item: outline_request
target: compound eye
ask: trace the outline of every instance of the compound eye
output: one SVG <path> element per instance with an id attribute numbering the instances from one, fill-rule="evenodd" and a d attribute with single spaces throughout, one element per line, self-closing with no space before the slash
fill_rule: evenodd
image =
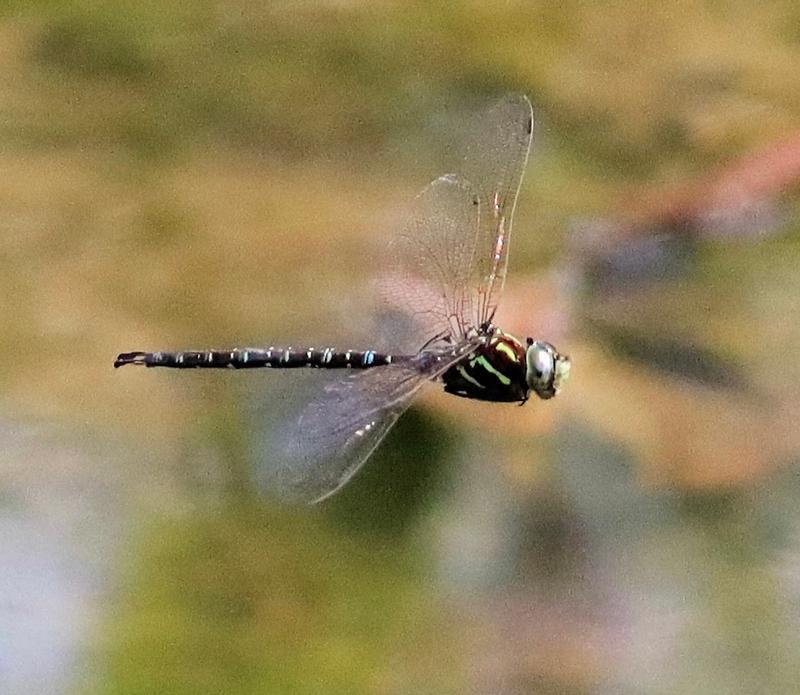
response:
<path id="1" fill-rule="evenodd" d="M 550 398 L 553 394 L 553 381 L 555 370 L 555 363 L 554 350 L 546 344 L 538 342 L 532 342 L 527 349 L 526 358 L 526 365 L 527 369 L 526 378 L 529 387 L 537 393 L 541 398 Z"/>
<path id="2" fill-rule="evenodd" d="M 542 377 L 552 372 L 553 366 L 553 358 L 545 349 L 536 349 L 533 353 L 531 363 L 538 377 Z"/>

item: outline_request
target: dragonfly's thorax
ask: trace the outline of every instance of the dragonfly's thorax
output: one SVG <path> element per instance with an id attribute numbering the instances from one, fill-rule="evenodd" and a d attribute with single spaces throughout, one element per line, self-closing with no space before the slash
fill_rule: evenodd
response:
<path id="1" fill-rule="evenodd" d="M 529 387 L 526 381 L 526 346 L 514 337 L 497 329 L 491 329 L 478 349 L 449 368 L 442 376 L 446 392 L 463 397 L 489 401 L 516 402 L 523 402 L 527 399 Z"/>

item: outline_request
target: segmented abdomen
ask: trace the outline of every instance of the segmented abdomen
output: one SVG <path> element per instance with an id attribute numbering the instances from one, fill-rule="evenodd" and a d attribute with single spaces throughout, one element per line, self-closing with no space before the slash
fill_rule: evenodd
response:
<path id="1" fill-rule="evenodd" d="M 169 352 L 135 352 L 119 354 L 113 366 L 118 367 L 128 364 L 136 364 L 148 367 L 188 368 L 294 368 L 306 367 L 331 369 L 344 368 L 362 369 L 386 365 L 392 363 L 392 356 L 371 350 L 363 351 L 338 351 L 333 348 L 314 348 L 302 349 L 270 347 L 266 349 L 256 348 L 243 348 L 226 351 L 217 350 Z"/>

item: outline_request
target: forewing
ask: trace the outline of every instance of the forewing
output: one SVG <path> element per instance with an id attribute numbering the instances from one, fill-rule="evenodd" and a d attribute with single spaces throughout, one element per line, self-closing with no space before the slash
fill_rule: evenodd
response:
<path id="1" fill-rule="evenodd" d="M 485 111 L 477 115 L 467 133 L 462 164 L 458 172 L 477 194 L 480 201 L 480 230 L 478 235 L 475 263 L 472 269 L 476 293 L 475 305 L 478 311 L 473 318 L 478 325 L 491 318 L 495 310 L 505 282 L 512 220 L 518 195 L 528 158 L 532 136 L 533 120 L 531 104 L 525 95 L 508 95 Z"/>
<path id="2" fill-rule="evenodd" d="M 446 175 L 435 180 L 424 189 L 405 212 L 387 252 L 388 270 L 378 277 L 378 294 L 390 312 L 388 320 L 394 323 L 393 350 L 412 353 L 437 336 L 461 339 L 465 337 L 464 319 L 470 320 L 473 313 L 473 274 L 477 259 L 481 217 L 480 202 L 475 192 L 465 180 L 454 175 Z"/>
<path id="3" fill-rule="evenodd" d="M 478 327 L 493 316 L 505 281 L 512 217 L 530 149 L 532 129 L 532 111 L 530 103 L 524 95 L 509 95 L 475 117 L 457 139 L 455 172 L 438 178 L 422 191 L 404 214 L 387 252 L 387 271 L 378 276 L 378 292 L 391 324 L 389 339 L 393 348 L 408 352 L 438 338 L 458 342 L 469 335 L 469 328 Z"/>

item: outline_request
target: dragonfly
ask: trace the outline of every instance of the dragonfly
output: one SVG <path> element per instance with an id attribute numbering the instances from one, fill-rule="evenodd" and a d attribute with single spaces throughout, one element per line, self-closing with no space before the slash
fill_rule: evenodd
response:
<path id="1" fill-rule="evenodd" d="M 345 485 L 359 470 L 427 382 L 439 382 L 448 394 L 482 401 L 526 404 L 531 393 L 544 400 L 556 396 L 569 376 L 571 361 L 547 341 L 529 337 L 523 342 L 493 323 L 506 278 L 513 215 L 530 151 L 534 118 L 528 97 L 512 93 L 474 115 L 466 129 L 456 172 L 440 176 L 423 189 L 399 218 L 387 251 L 388 268 L 376 278 L 374 294 L 387 311 L 391 350 L 342 350 L 331 347 L 254 347 L 213 350 L 130 352 L 119 354 L 113 366 L 134 365 L 183 369 L 297 369 L 339 370 L 333 380 L 311 397 L 293 423 L 278 434 L 272 483 L 284 494 L 312 503 L 325 499 Z"/>

